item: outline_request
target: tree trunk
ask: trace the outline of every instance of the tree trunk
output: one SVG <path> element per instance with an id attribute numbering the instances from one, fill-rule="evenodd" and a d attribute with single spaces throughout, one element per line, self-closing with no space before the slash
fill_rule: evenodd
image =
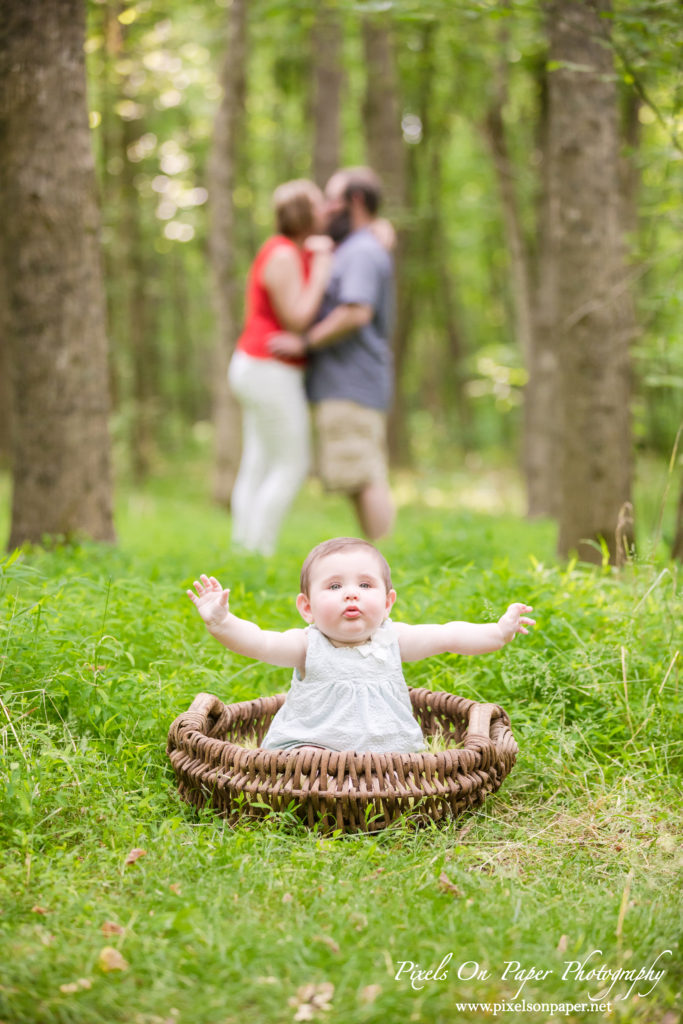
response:
<path id="1" fill-rule="evenodd" d="M 626 291 L 618 183 L 619 169 L 619 137 L 617 123 L 617 99 L 609 38 L 608 5 L 604 0 L 587 0 L 581 5 L 569 0 L 554 0 L 549 7 L 550 68 L 549 93 L 549 153 L 552 217 L 551 253 L 557 280 L 556 336 L 559 344 L 560 410 L 562 417 L 561 499 L 558 550 L 563 556 L 576 549 L 582 559 L 600 562 L 602 555 L 597 541 L 605 542 L 614 561 L 616 549 L 615 533 L 620 511 L 631 495 L 631 463 L 629 342 L 634 332 L 633 315 Z"/>
<path id="2" fill-rule="evenodd" d="M 532 259 L 533 251 L 524 234 L 514 167 L 503 112 L 509 100 L 508 65 L 509 30 L 504 19 L 500 32 L 501 59 L 494 70 L 492 99 L 483 125 L 498 183 L 509 258 L 515 333 L 527 374 L 527 382 L 524 390 L 522 456 L 527 498 L 527 514 L 532 517 L 558 514 L 556 471 L 557 432 L 554 427 L 557 378 L 557 358 L 553 343 L 552 318 L 554 269 L 547 252 L 548 235 L 547 172 L 547 105 L 543 79 L 541 83 L 538 149 L 541 155 L 539 198 L 537 206 L 537 248 L 535 265 Z M 501 6 L 509 12 L 509 4 L 502 0 Z"/>
<path id="3" fill-rule="evenodd" d="M 213 145 L 209 161 L 210 225 L 209 248 L 213 282 L 217 335 L 214 357 L 213 392 L 214 452 L 213 497 L 219 503 L 228 507 L 239 463 L 241 434 L 239 407 L 228 386 L 227 369 L 238 333 L 239 286 L 235 276 L 235 211 L 233 199 L 241 131 L 245 110 L 247 53 L 247 0 L 233 0 L 229 10 L 228 47 L 221 72 L 222 98 L 214 123 Z"/>
<path id="4" fill-rule="evenodd" d="M 5 468 L 9 463 L 11 456 L 11 398 L 10 375 L 10 357 L 7 333 L 8 323 L 7 297 L 5 293 L 5 286 L 4 275 L 0 275 L 0 468 Z"/>
<path id="5" fill-rule="evenodd" d="M 531 290 L 532 311 L 526 368 L 528 376 L 524 392 L 522 457 L 527 499 L 527 514 L 531 517 L 549 516 L 558 517 L 560 512 L 559 476 L 559 458 L 561 450 L 561 426 L 558 415 L 559 370 L 557 341 L 555 333 L 557 294 L 557 266 L 551 250 L 551 239 L 556 212 L 556 200 L 550 175 L 548 89 L 548 73 L 544 61 L 538 77 L 539 107 L 536 146 L 540 157 L 538 196 L 536 207 L 536 241 Z"/>
<path id="6" fill-rule="evenodd" d="M 100 93 L 101 122 L 97 136 L 99 147 L 96 155 L 103 232 L 108 239 L 102 251 L 107 309 L 107 330 L 109 341 L 109 390 L 112 410 L 116 413 L 120 410 L 124 391 L 119 355 L 127 350 L 127 317 L 125 311 L 124 293 L 127 270 L 124 252 L 125 240 L 121 239 L 120 221 L 121 195 L 120 173 L 110 173 L 110 161 L 118 159 L 121 150 L 122 120 L 114 110 L 120 95 L 120 76 L 116 69 L 123 49 L 123 26 L 118 19 L 121 9 L 120 0 L 107 0 L 101 7 L 99 27 L 104 40 L 103 68 L 99 85 Z"/>
<path id="7" fill-rule="evenodd" d="M 382 178 L 387 217 L 399 215 L 404 211 L 406 191 L 405 155 L 402 135 L 399 97 L 394 46 L 390 27 L 385 19 L 364 18 L 363 23 L 363 33 L 367 74 L 364 104 L 364 126 L 368 162 Z"/>
<path id="8" fill-rule="evenodd" d="M 0 195 L 2 199 L 2 251 L 9 306 L 8 329 L 12 371 L 13 427 L 13 502 L 10 547 L 43 539 L 47 535 L 73 535 L 82 532 L 98 540 L 113 540 L 110 446 L 108 432 L 107 347 L 93 156 L 89 130 L 84 56 L 85 10 L 82 0 L 3 0 L 0 16 Z"/>
<path id="9" fill-rule="evenodd" d="M 515 333 L 524 363 L 528 365 L 532 341 L 532 305 L 530 279 L 530 263 L 521 223 L 513 163 L 510 156 L 506 131 L 501 112 L 507 98 L 507 82 L 502 78 L 485 120 L 485 133 L 493 159 L 501 200 L 501 205 L 509 255 L 512 284 L 512 296 L 515 314 Z"/>
<path id="10" fill-rule="evenodd" d="M 173 341 L 174 398 L 176 406 L 186 424 L 191 424 L 200 418 L 202 405 L 200 390 L 201 374 L 197 359 L 186 273 L 178 248 L 177 246 L 167 257 L 169 275 L 168 282 L 174 299 L 170 309 L 170 331 Z"/>
<path id="11" fill-rule="evenodd" d="M 397 243 L 395 252 L 397 311 L 393 340 L 395 395 L 389 419 L 388 441 L 391 461 L 395 463 L 407 462 L 409 449 L 405 403 L 400 385 L 406 360 L 413 315 L 413 301 L 408 289 L 408 274 L 406 270 L 406 231 L 401 222 L 405 212 L 407 193 L 405 154 L 402 133 L 395 54 L 391 31 L 385 19 L 377 20 L 369 17 L 363 20 L 363 33 L 367 74 L 364 107 L 364 125 L 368 162 L 382 179 L 385 205 L 383 212 L 394 221 L 397 229 Z"/>
<path id="12" fill-rule="evenodd" d="M 622 222 L 624 230 L 627 234 L 635 234 L 638 228 L 638 191 L 640 183 L 640 175 L 637 158 L 641 134 L 641 126 L 639 116 L 642 106 L 641 96 L 629 85 L 622 101 L 621 132 L 624 144 L 624 151 L 620 160 L 620 191 L 622 203 Z"/>
<path id="13" fill-rule="evenodd" d="M 440 198 L 444 186 L 442 157 L 449 131 L 448 115 L 442 101 L 435 94 L 435 41 L 438 25 L 434 22 L 426 22 L 421 28 L 419 73 L 416 94 L 416 109 L 421 132 L 420 144 L 407 146 L 408 205 L 413 209 L 413 221 L 418 226 L 405 236 L 406 261 L 409 265 L 412 279 L 408 292 L 412 295 L 416 290 L 431 307 L 433 326 L 431 333 L 438 341 L 438 349 L 430 355 L 434 365 L 432 395 L 436 406 L 441 409 L 454 407 L 459 424 L 461 444 L 468 446 L 471 425 L 470 408 L 465 388 L 467 343 L 458 295 L 458 283 L 454 277 Z M 411 320 L 405 332 L 413 330 Z"/>
<path id="14" fill-rule="evenodd" d="M 683 480 L 682 478 L 677 509 L 677 515 L 675 533 L 672 549 L 672 558 L 676 559 L 683 562 Z"/>
<path id="15" fill-rule="evenodd" d="M 149 293 L 150 283 L 153 279 L 141 221 L 141 206 L 135 181 L 136 167 L 128 158 L 128 149 L 143 133 L 142 121 L 124 120 L 122 128 L 122 172 L 120 178 L 120 192 L 121 238 L 126 300 L 125 305 L 126 343 L 131 359 L 133 385 L 129 443 L 130 457 L 133 479 L 139 483 L 146 479 L 151 469 L 155 444 L 155 416 L 159 395 L 159 360 L 156 344 L 157 333 L 153 319 L 153 306 Z"/>
<path id="16" fill-rule="evenodd" d="M 338 14 L 327 0 L 317 6 L 312 35 L 313 87 L 313 178 L 322 189 L 340 164 L 340 124 L 343 71 L 341 65 L 341 46 L 342 40 Z"/>

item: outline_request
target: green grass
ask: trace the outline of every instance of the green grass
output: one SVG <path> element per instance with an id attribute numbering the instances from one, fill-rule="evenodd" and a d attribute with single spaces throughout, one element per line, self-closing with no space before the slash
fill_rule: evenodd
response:
<path id="1" fill-rule="evenodd" d="M 556 562 L 552 524 L 523 522 L 516 478 L 505 472 L 452 477 L 398 481 L 404 502 L 395 534 L 384 546 L 399 594 L 393 617 L 410 621 L 488 618 L 517 598 L 534 605 L 538 627 L 499 654 L 472 659 L 445 656 L 406 666 L 407 681 L 504 704 L 522 752 L 501 790 L 481 810 L 447 826 L 416 831 L 402 824 L 380 835 L 331 840 L 280 818 L 230 829 L 208 812 L 198 815 L 178 800 L 164 751 L 167 727 L 201 689 L 233 701 L 286 690 L 288 674 L 227 653 L 208 635 L 183 592 L 200 571 L 212 572 L 231 586 L 233 610 L 270 628 L 286 628 L 298 622 L 294 605 L 300 562 L 314 542 L 356 530 L 346 505 L 307 488 L 286 525 L 279 557 L 271 563 L 230 553 L 228 518 L 207 502 L 199 462 L 174 481 L 169 473 L 142 492 L 121 494 L 117 516 L 119 544 L 31 550 L 3 564 L 0 579 L 0 849 L 0 1021 L 9 1024 L 271 1024 L 293 1021 L 301 986 L 331 984 L 328 1010 L 311 1007 L 312 1019 L 335 1023 L 415 1021 L 442 1024 L 491 1019 L 483 1010 L 458 1010 L 457 1003 L 513 1000 L 521 982 L 501 977 L 509 960 L 549 975 L 526 982 L 519 997 L 534 1003 L 589 1003 L 601 983 L 562 975 L 567 963 L 601 950 L 589 966 L 638 971 L 666 949 L 665 973 L 652 992 L 640 999 L 625 980 L 611 990 L 612 1013 L 517 1010 L 500 1015 L 506 1021 L 604 1020 L 673 1024 L 680 987 L 680 662 L 681 582 L 655 534 L 660 508 L 651 481 L 666 480 L 657 467 L 648 479 L 649 521 L 641 525 L 640 556 L 622 571 Z M 434 969 L 451 952 L 447 978 L 414 989 L 407 974 L 395 980 L 400 961 Z M 121 952 L 124 970 L 104 971 L 99 958 L 105 946 Z M 133 847 L 147 852 L 132 865 L 124 862 Z M 488 976 L 468 979 L 474 964 Z"/>

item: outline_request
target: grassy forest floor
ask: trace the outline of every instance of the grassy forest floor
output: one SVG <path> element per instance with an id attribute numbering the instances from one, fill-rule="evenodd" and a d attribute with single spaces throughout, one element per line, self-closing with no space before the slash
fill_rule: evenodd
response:
<path id="1" fill-rule="evenodd" d="M 442 827 L 415 830 L 402 824 L 376 836 L 329 839 L 282 819 L 230 828 L 207 812 L 199 814 L 179 802 L 165 754 L 167 727 L 201 690 L 231 701 L 284 691 L 289 674 L 225 652 L 206 632 L 184 592 L 200 571 L 212 573 L 231 587 L 233 611 L 275 630 L 297 625 L 295 599 L 300 562 L 314 542 L 356 530 L 346 505 L 308 486 L 287 522 L 278 559 L 267 562 L 230 553 L 228 519 L 207 501 L 203 459 L 175 474 L 171 466 L 143 490 L 121 488 L 117 511 L 118 545 L 39 548 L 0 562 L 0 1023 L 17 1024 L 268 1024 L 311 1019 L 336 1024 L 446 1024 L 493 1019 L 493 1010 L 459 1008 L 458 1004 L 512 1003 L 496 1014 L 506 1021 L 613 1021 L 625 1024 L 675 1024 L 681 991 L 680 716 L 681 581 L 663 543 L 672 514 L 665 466 L 645 465 L 637 485 L 638 555 L 623 571 L 559 562 L 554 555 L 555 526 L 525 522 L 516 474 L 474 463 L 452 474 L 396 479 L 402 506 L 394 536 L 383 545 L 399 596 L 392 617 L 414 622 L 498 616 L 512 599 L 533 604 L 537 629 L 498 654 L 473 659 L 445 656 L 406 666 L 407 682 L 503 704 L 521 748 L 518 763 L 502 787 L 480 810 Z M 395 979 L 401 961 L 434 970 L 452 953 L 441 980 Z M 647 971 L 657 960 L 658 981 L 596 980 L 590 970 Z M 0 532 L 7 537 L 7 480 L 0 482 Z M 145 849 L 145 857 L 125 863 L 133 848 Z"/>

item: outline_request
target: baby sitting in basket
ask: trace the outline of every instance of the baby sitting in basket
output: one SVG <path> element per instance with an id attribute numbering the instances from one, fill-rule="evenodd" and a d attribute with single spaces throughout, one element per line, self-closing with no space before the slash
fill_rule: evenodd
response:
<path id="1" fill-rule="evenodd" d="M 211 634 L 228 649 L 268 664 L 294 668 L 291 687 L 261 744 L 265 749 L 282 750 L 312 747 L 341 751 L 410 753 L 425 750 L 424 738 L 412 711 L 408 689 L 401 663 L 449 652 L 475 656 L 500 649 L 536 622 L 525 615 L 533 609 L 522 603 L 511 604 L 498 622 L 479 624 L 457 621 L 440 624 L 411 625 L 388 618 L 397 593 L 392 589 L 389 564 L 373 545 L 357 538 L 336 538 L 316 546 L 304 560 L 296 606 L 308 626 L 279 632 L 265 630 L 229 612 L 229 593 L 215 578 L 202 575 L 188 594 Z"/>

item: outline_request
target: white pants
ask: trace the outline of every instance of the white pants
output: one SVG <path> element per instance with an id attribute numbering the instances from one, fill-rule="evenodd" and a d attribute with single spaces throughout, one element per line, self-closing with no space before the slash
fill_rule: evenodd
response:
<path id="1" fill-rule="evenodd" d="M 281 523 L 305 478 L 310 464 L 310 425 L 303 370 L 274 359 L 256 359 L 238 350 L 232 357 L 228 373 L 231 390 L 242 406 L 243 424 L 243 447 L 241 463 L 232 496 L 233 543 L 266 555 L 274 552 Z"/>

